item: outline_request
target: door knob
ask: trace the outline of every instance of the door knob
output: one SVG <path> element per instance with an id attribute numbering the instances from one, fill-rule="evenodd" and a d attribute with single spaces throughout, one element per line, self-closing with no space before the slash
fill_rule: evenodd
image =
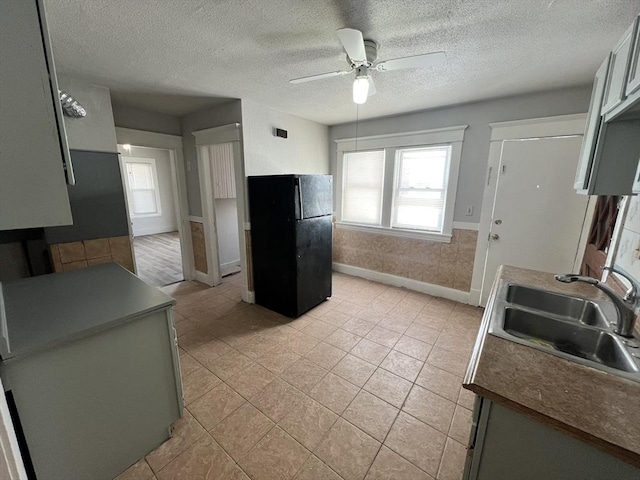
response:
<path id="1" fill-rule="evenodd" d="M 494 233 L 494 234 L 491 235 L 491 238 L 494 240 L 498 240 L 500 238 L 499 235 Z"/>

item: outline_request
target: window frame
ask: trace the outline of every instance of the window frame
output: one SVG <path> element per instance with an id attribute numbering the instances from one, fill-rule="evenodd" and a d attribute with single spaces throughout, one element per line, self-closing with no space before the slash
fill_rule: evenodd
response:
<path id="1" fill-rule="evenodd" d="M 122 156 L 123 173 L 126 183 L 129 204 L 130 216 L 132 218 L 148 218 L 159 217 L 163 216 L 160 194 L 156 161 L 154 158 L 135 157 L 127 156 Z M 151 168 L 152 179 L 154 183 L 154 189 L 132 189 L 129 181 L 129 177 L 127 169 L 127 163 L 136 164 L 148 164 Z M 135 214 L 133 206 L 134 198 L 133 191 L 138 190 L 153 191 L 157 207 L 156 212 L 151 213 Z"/>
<path id="2" fill-rule="evenodd" d="M 462 146 L 467 125 L 463 125 L 435 129 L 355 138 L 335 139 L 337 145 L 336 192 L 336 223 L 341 228 L 404 237 L 450 243 L 452 237 L 453 219 Z M 441 232 L 406 228 L 391 227 L 394 197 L 398 151 L 403 149 L 439 146 L 451 146 L 450 157 L 444 204 L 443 226 Z M 344 165 L 343 158 L 345 153 L 360 151 L 381 149 L 385 151 L 385 166 L 383 188 L 382 224 L 379 226 L 351 223 L 342 220 L 342 203 L 344 179 L 343 171 Z"/>

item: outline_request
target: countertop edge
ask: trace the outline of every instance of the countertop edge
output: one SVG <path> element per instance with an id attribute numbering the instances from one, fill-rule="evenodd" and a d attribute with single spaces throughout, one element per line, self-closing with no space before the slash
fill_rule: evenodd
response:
<path id="1" fill-rule="evenodd" d="M 169 309 L 176 304 L 176 300 L 158 289 L 148 285 L 131 272 L 115 263 L 108 263 L 71 271 L 31 277 L 1 284 L 8 330 L 1 335 L 6 340 L 8 349 L 2 352 L 2 360 L 7 361 L 28 356 L 98 334 L 163 309 Z"/>
<path id="2" fill-rule="evenodd" d="M 176 302 L 174 300 L 159 304 L 151 308 L 145 309 L 128 316 L 115 319 L 110 322 L 96 326 L 68 336 L 48 342 L 40 344 L 33 348 L 25 349 L 18 352 L 9 352 L 5 355 L 2 355 L 1 361 L 5 363 L 21 359 L 25 357 L 37 354 L 50 349 L 68 344 L 120 326 L 157 311 L 164 310 L 173 306 Z"/>
<path id="3" fill-rule="evenodd" d="M 640 469 L 640 454 L 616 444 L 586 430 L 578 428 L 504 396 L 476 382 L 477 375 L 487 338 L 491 334 L 488 332 L 491 319 L 491 314 L 495 301 L 498 286 L 504 274 L 505 266 L 500 266 L 493 284 L 489 298 L 463 382 L 464 388 L 515 411 L 565 434 L 589 444 L 611 455 Z M 534 350 L 529 347 L 509 342 L 523 349 Z M 560 361 L 564 360 L 547 353 L 539 352 Z M 492 337 L 506 342 L 510 341 L 497 337 Z M 622 378 L 619 381 L 630 381 Z"/>

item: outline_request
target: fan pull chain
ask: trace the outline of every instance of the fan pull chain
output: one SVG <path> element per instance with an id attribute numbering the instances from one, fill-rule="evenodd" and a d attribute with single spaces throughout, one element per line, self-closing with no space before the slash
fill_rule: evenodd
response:
<path id="1" fill-rule="evenodd" d="M 360 105 L 356 104 L 356 116 L 355 135 L 355 150 L 357 153 L 358 149 L 358 133 L 359 113 L 359 106 Z"/>

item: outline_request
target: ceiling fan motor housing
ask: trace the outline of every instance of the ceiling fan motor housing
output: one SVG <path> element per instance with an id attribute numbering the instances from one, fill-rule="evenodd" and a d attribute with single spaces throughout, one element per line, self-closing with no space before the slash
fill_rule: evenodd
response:
<path id="1" fill-rule="evenodd" d="M 377 51 L 378 45 L 375 41 L 371 40 L 364 40 L 364 44 L 366 56 L 366 61 L 361 63 L 362 62 L 354 62 L 347 54 L 347 61 L 352 68 L 357 68 L 363 65 L 367 67 L 371 67 L 377 58 Z"/>
<path id="2" fill-rule="evenodd" d="M 367 61 L 370 67 L 374 63 L 377 58 L 377 50 L 378 46 L 376 42 L 372 40 L 364 40 L 365 49 Z"/>

